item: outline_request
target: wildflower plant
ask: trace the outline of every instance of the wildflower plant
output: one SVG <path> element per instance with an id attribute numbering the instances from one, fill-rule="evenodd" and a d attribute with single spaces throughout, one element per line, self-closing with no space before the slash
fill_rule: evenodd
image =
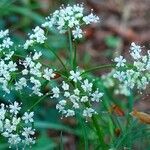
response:
<path id="1" fill-rule="evenodd" d="M 1 135 L 7 139 L 10 146 L 11 147 L 15 146 L 17 150 L 20 147 L 25 150 L 27 146 L 31 145 L 35 143 L 35 138 L 34 136 L 36 131 L 33 129 L 34 121 L 33 119 L 34 113 L 29 111 L 47 97 L 49 99 L 56 102 L 56 108 L 62 117 L 72 117 L 76 118 L 78 114 L 86 121 L 94 126 L 94 130 L 98 138 L 99 145 L 105 150 L 109 149 L 109 144 L 105 143 L 104 136 L 101 125 L 105 125 L 102 121 L 107 121 L 102 119 L 98 109 L 103 105 L 107 109 L 107 113 L 109 113 L 109 108 L 112 102 L 103 101 L 103 98 L 108 99 L 109 95 L 105 89 L 107 87 L 111 87 L 115 85 L 114 78 L 120 81 L 119 87 L 116 93 L 120 93 L 130 97 L 130 90 L 135 88 L 140 89 L 146 89 L 150 81 L 150 54 L 149 50 L 145 55 L 141 54 L 143 48 L 133 42 L 131 45 L 130 54 L 134 62 L 130 63 L 122 56 L 116 57 L 114 60 L 114 64 L 102 65 L 92 68 L 84 70 L 79 67 L 77 61 L 77 54 L 76 48 L 78 39 L 81 39 L 84 35 L 83 27 L 100 21 L 99 17 L 95 15 L 92 9 L 90 14 L 85 15 L 83 4 L 77 4 L 72 6 L 67 4 L 66 8 L 63 4 L 59 10 L 54 11 L 50 16 L 46 17 L 46 21 L 41 25 L 37 26 L 28 34 L 27 39 L 22 45 L 16 45 L 9 36 L 9 30 L 0 30 L 0 83 L 2 90 L 5 94 L 3 96 L 9 95 L 13 91 L 24 93 L 31 97 L 36 95 L 39 99 L 25 112 L 21 114 L 21 108 L 24 104 L 23 101 L 21 105 L 17 102 L 7 105 L 1 103 L 0 114 L 0 129 Z M 69 45 L 69 65 L 64 63 L 60 56 L 47 45 L 49 30 L 53 29 L 57 30 L 61 34 L 67 34 Z M 40 59 L 44 57 L 43 53 L 44 49 L 49 49 L 60 62 L 62 68 L 57 70 L 55 66 L 46 65 Z M 97 83 L 97 77 L 87 77 L 86 74 L 96 70 L 104 69 L 105 68 L 114 68 L 108 75 L 100 77 Z M 109 117 L 108 124 L 111 124 L 110 131 L 113 138 L 113 130 L 115 127 L 113 118 Z M 26 56 L 18 55 L 16 51 L 17 47 L 29 52 Z M 43 91 L 43 86 L 48 88 L 47 92 Z M 38 44 L 42 50 L 36 50 Z M 97 86 L 98 82 L 100 86 Z M 113 142 L 113 139 L 109 140 Z"/>

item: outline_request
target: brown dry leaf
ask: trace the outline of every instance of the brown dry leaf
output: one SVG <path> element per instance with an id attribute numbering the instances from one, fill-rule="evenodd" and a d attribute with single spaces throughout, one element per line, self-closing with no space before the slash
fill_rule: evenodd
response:
<path id="1" fill-rule="evenodd" d="M 112 106 L 110 110 L 111 113 L 113 113 L 113 112 L 118 115 L 120 116 L 124 116 L 125 114 L 123 110 L 118 106 L 116 104 L 112 105 Z"/>
<path id="2" fill-rule="evenodd" d="M 130 114 L 134 117 L 141 121 L 143 123 L 150 124 L 150 114 L 149 114 L 142 112 L 138 111 L 134 109 Z"/>

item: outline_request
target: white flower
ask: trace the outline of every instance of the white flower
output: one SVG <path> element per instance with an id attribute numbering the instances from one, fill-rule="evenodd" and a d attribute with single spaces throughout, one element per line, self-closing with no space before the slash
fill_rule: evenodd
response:
<path id="1" fill-rule="evenodd" d="M 81 102 L 88 102 L 88 100 L 89 100 L 87 96 L 83 96 L 82 98 L 81 96 Z"/>
<path id="2" fill-rule="evenodd" d="M 28 49 L 28 47 L 33 45 L 34 41 L 35 40 L 26 40 L 25 44 L 24 45 L 24 49 Z"/>
<path id="3" fill-rule="evenodd" d="M 75 115 L 75 111 L 73 110 L 68 109 L 66 113 L 66 114 L 65 118 L 66 117 L 74 116 Z"/>
<path id="4" fill-rule="evenodd" d="M 78 27 L 76 27 L 76 29 L 72 31 L 72 33 L 74 37 L 74 39 L 82 38 L 83 36 L 83 31 Z"/>
<path id="5" fill-rule="evenodd" d="M 125 66 L 126 60 L 122 57 L 124 56 L 118 56 L 120 57 L 116 57 L 114 60 L 117 64 L 116 65 L 117 67 L 121 67 Z"/>
<path id="6" fill-rule="evenodd" d="M 70 93 L 68 92 L 64 92 L 64 96 L 66 97 L 70 97 Z"/>
<path id="7" fill-rule="evenodd" d="M 62 86 L 63 90 L 67 91 L 68 89 L 69 91 L 69 85 L 63 81 L 63 85 Z"/>
<path id="8" fill-rule="evenodd" d="M 30 127 L 26 127 L 22 129 L 25 131 L 21 132 L 23 133 L 21 134 L 27 138 L 31 135 L 34 135 L 35 133 L 35 131 Z"/>
<path id="9" fill-rule="evenodd" d="M 44 73 L 43 77 L 48 80 L 50 81 L 50 79 L 55 77 L 55 72 L 54 74 L 53 69 L 48 69 L 47 67 L 44 71 Z"/>
<path id="10" fill-rule="evenodd" d="M 132 41 L 130 49 L 135 52 L 141 52 L 141 46 L 137 45 L 133 42 Z"/>
<path id="11" fill-rule="evenodd" d="M 21 71 L 23 72 L 21 73 L 24 75 L 26 75 L 30 72 L 26 69 L 25 69 Z"/>
<path id="12" fill-rule="evenodd" d="M 99 21 L 99 17 L 95 15 L 94 16 L 92 12 L 91 14 L 90 14 L 87 16 L 83 17 L 83 21 L 87 24 L 93 23 L 97 23 Z"/>
<path id="13" fill-rule="evenodd" d="M 38 80 L 33 77 L 31 77 L 30 80 L 30 82 L 34 84 L 32 87 L 33 93 L 39 96 L 42 96 L 43 95 L 40 91 L 41 84 L 39 80 Z"/>
<path id="14" fill-rule="evenodd" d="M 32 112 L 29 113 L 25 112 L 22 118 L 25 122 L 26 123 L 33 122 L 33 119 L 34 113 Z"/>
<path id="15" fill-rule="evenodd" d="M 38 60 L 42 55 L 42 53 L 41 52 L 37 53 L 39 52 L 35 52 L 33 56 L 33 60 Z"/>
<path id="16" fill-rule="evenodd" d="M 22 139 L 22 143 L 25 145 L 28 145 L 35 144 L 35 142 L 34 138 L 28 137 L 26 137 L 23 141 Z"/>
<path id="17" fill-rule="evenodd" d="M 9 32 L 8 28 L 7 30 L 3 31 L 2 29 L 0 32 L 0 39 L 5 37 L 8 36 Z"/>
<path id="18" fill-rule="evenodd" d="M 14 118 L 13 116 L 12 123 L 15 127 L 16 126 L 20 123 L 21 119 L 22 118 L 16 118 L 16 115 Z"/>
<path id="19" fill-rule="evenodd" d="M 84 80 L 82 85 L 81 86 L 85 92 L 90 92 L 92 89 L 93 84 L 91 82 L 90 84 L 87 78 L 86 80 Z"/>
<path id="20" fill-rule="evenodd" d="M 64 111 L 65 108 L 66 102 L 65 100 L 61 100 L 56 106 L 56 109 L 58 109 L 60 113 L 61 111 L 64 115 L 65 111 L 64 113 L 65 109 Z"/>
<path id="21" fill-rule="evenodd" d="M 123 81 L 126 77 L 126 76 L 125 72 L 121 71 L 116 71 L 114 75 L 112 76 L 115 78 L 120 79 L 118 80 Z"/>
<path id="22" fill-rule="evenodd" d="M 73 70 L 71 71 L 70 72 L 70 77 L 69 78 L 75 82 L 80 81 L 82 79 L 80 75 L 80 72 L 78 71 L 74 72 Z"/>
<path id="23" fill-rule="evenodd" d="M 15 101 L 14 104 L 9 105 L 10 111 L 12 113 L 16 115 L 17 115 L 21 108 L 19 105 L 19 103 Z"/>
<path id="24" fill-rule="evenodd" d="M 16 145 L 20 143 L 21 139 L 18 134 L 11 134 L 9 138 L 8 139 L 8 143 L 10 143 L 10 145 Z"/>
<path id="25" fill-rule="evenodd" d="M 15 68 L 17 67 L 17 64 L 12 61 L 9 61 L 8 66 L 8 68 L 10 72 L 13 72 L 19 69 Z"/>
<path id="26" fill-rule="evenodd" d="M 59 103 L 64 106 L 66 105 L 66 100 L 61 100 Z"/>
<path id="27" fill-rule="evenodd" d="M 140 59 L 141 57 L 140 51 L 141 52 L 142 51 L 141 46 L 137 45 L 133 42 L 131 44 L 130 51 L 131 49 L 130 54 L 134 59 Z"/>
<path id="28" fill-rule="evenodd" d="M 9 47 L 13 45 L 13 43 L 9 37 L 3 40 L 3 45 L 2 43 L 3 48 L 11 48 Z"/>
<path id="29" fill-rule="evenodd" d="M 14 54 L 14 51 L 10 51 L 12 52 L 7 53 L 5 58 L 3 59 L 7 60 L 10 60 Z"/>
<path id="30" fill-rule="evenodd" d="M 94 109 L 90 108 L 86 108 L 83 112 L 83 116 L 86 117 L 92 117 L 92 115 L 96 113 Z"/>
<path id="31" fill-rule="evenodd" d="M 79 95 L 80 93 L 79 89 L 75 89 L 74 92 L 75 95 Z"/>
<path id="32" fill-rule="evenodd" d="M 2 29 L 0 32 L 0 38 L 2 42 L 0 44 L 0 51 L 1 51 L 5 49 L 9 49 L 13 44 L 13 43 L 10 38 L 11 37 L 7 37 L 9 36 L 9 30 L 8 29 L 4 31 Z"/>
<path id="33" fill-rule="evenodd" d="M 23 78 L 20 78 L 18 82 L 15 83 L 15 87 L 16 85 L 15 89 L 17 90 L 21 90 L 22 88 L 27 86 L 27 82 L 26 78 L 22 77 Z"/>
<path id="34" fill-rule="evenodd" d="M 60 91 L 58 87 L 55 87 L 52 89 L 53 95 L 52 97 L 58 98 L 60 93 Z"/>
<path id="35" fill-rule="evenodd" d="M 98 91 L 98 89 L 93 93 L 91 94 L 92 98 L 91 97 L 91 101 L 94 101 L 99 102 L 104 94 Z"/>
<path id="36" fill-rule="evenodd" d="M 40 44 L 45 43 L 43 42 L 47 39 L 44 34 L 45 34 L 43 29 L 42 29 L 38 26 L 36 27 L 34 28 L 36 29 L 33 29 L 34 34 L 32 34 L 30 35 L 30 39 L 34 39 L 35 38 L 37 43 L 42 43 Z"/>

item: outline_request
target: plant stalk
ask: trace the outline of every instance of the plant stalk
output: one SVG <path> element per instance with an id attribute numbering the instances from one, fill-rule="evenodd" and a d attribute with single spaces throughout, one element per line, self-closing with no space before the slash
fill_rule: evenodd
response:
<path id="1" fill-rule="evenodd" d="M 54 54 L 61 64 L 67 73 L 67 69 L 65 65 L 59 56 L 47 45 L 45 45 L 46 47 L 47 48 Z"/>
<path id="2" fill-rule="evenodd" d="M 106 145 L 104 141 L 102 131 L 99 124 L 97 119 L 95 115 L 93 115 L 91 119 L 92 119 L 94 127 L 95 127 L 96 131 L 100 144 L 101 148 L 104 150 L 106 150 Z"/>
<path id="3" fill-rule="evenodd" d="M 35 103 L 27 110 L 30 111 L 37 105 L 44 99 L 51 94 L 49 93 L 46 94 L 42 97 Z"/>
<path id="4" fill-rule="evenodd" d="M 73 67 L 73 47 L 72 38 L 71 29 L 68 29 L 69 42 L 69 46 L 70 56 L 70 62 L 72 69 Z"/>
<path id="5" fill-rule="evenodd" d="M 105 65 L 97 66 L 84 71 L 81 75 L 86 74 L 86 73 L 94 71 L 108 68 L 112 68 L 116 66 L 115 64 L 107 64 Z"/>

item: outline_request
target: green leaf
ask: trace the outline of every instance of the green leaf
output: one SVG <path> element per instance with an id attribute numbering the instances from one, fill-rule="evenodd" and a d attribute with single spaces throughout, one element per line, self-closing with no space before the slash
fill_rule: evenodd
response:
<path id="1" fill-rule="evenodd" d="M 52 123 L 40 121 L 36 121 L 38 122 L 35 122 L 34 126 L 35 124 L 35 128 L 42 129 L 52 129 L 66 132 L 71 133 L 77 135 L 81 135 L 80 131 L 76 129 L 73 129 L 69 127 L 59 123 L 60 124 L 56 123 Z"/>
<path id="2" fill-rule="evenodd" d="M 3 16 L 8 13 L 16 13 L 20 14 L 24 16 L 26 16 L 31 19 L 37 22 L 38 23 L 42 23 L 44 20 L 44 18 L 38 14 L 25 7 L 22 7 L 14 5 L 9 5 L 11 6 L 7 5 L 9 6 L 5 5 L 7 6 L 0 8 L 2 13 L 0 15 Z"/>

